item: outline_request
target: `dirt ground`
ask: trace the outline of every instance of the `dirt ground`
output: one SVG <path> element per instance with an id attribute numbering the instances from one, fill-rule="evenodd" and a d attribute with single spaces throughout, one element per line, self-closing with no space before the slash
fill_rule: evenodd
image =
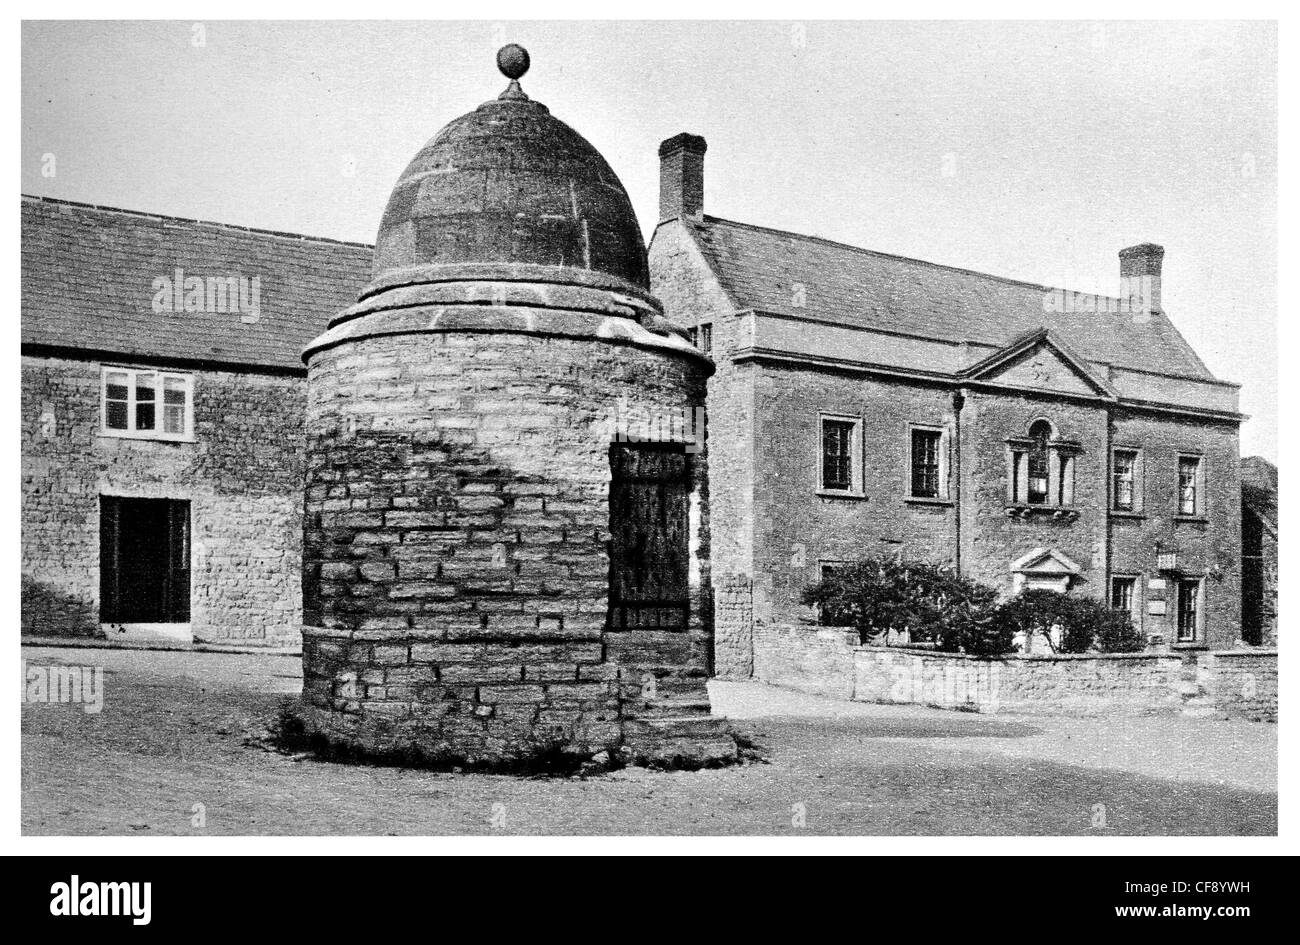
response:
<path id="1" fill-rule="evenodd" d="M 334 834 L 755 835 L 1197 835 L 1276 834 L 1276 725 L 1160 717 L 1114 720 L 970 715 L 919 708 L 847 704 L 749 683 L 712 683 L 715 712 L 727 715 L 762 747 L 768 762 L 718 770 L 668 773 L 629 769 L 589 778 L 534 778 L 442 773 L 330 763 L 268 751 L 257 740 L 284 696 L 299 689 L 297 657 L 130 650 L 23 647 L 28 666 L 63 664 L 104 668 L 104 710 L 94 715 L 73 704 L 24 703 L 22 710 L 22 830 L 27 835 L 330 835 Z"/>

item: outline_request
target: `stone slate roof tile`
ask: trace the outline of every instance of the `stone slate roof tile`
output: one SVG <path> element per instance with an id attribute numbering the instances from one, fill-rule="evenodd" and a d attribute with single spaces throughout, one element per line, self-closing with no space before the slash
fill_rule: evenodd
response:
<path id="1" fill-rule="evenodd" d="M 1214 378 L 1163 312 L 1137 321 L 1132 315 L 1113 313 L 1062 313 L 1045 310 L 1044 298 L 1053 288 L 863 249 L 818 238 L 739 223 L 705 215 L 701 221 L 687 223 L 726 292 L 738 308 L 819 319 L 850 326 L 905 333 L 935 340 L 1002 346 L 1035 329 L 1049 327 L 1083 357 L 1095 362 L 1199 379 Z"/>
<path id="2" fill-rule="evenodd" d="M 28 196 L 22 197 L 21 339 L 26 344 L 109 352 L 125 356 L 167 357 L 302 371 L 301 350 L 327 327 L 329 317 L 354 302 L 371 275 L 371 246 Z M 155 277 L 173 278 L 178 267 L 188 276 L 260 278 L 260 313 L 256 323 L 242 322 L 239 312 L 154 312 Z"/>

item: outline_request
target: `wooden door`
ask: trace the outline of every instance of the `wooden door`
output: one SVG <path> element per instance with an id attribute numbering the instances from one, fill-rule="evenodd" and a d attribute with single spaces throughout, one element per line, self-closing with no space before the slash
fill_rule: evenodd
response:
<path id="1" fill-rule="evenodd" d="M 690 460 L 680 445 L 616 444 L 611 447 L 612 474 L 610 508 L 612 540 L 609 603 L 609 625 L 612 630 L 649 629 L 686 630 L 689 611 L 689 530 Z"/>

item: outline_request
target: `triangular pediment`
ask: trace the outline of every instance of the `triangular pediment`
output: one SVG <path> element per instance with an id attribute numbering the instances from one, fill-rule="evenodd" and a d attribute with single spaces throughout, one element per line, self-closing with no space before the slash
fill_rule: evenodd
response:
<path id="1" fill-rule="evenodd" d="M 1041 329 L 1014 342 L 961 372 L 963 376 L 975 381 L 1015 388 L 1111 399 L 1117 395 L 1107 380 L 1090 364 L 1076 355 L 1050 330 Z"/>
<path id="2" fill-rule="evenodd" d="M 1021 573 L 1037 575 L 1078 575 L 1082 573 L 1082 569 L 1068 557 L 1055 549 L 1043 548 L 1036 548 L 1014 561 L 1010 570 L 1014 573 Z"/>

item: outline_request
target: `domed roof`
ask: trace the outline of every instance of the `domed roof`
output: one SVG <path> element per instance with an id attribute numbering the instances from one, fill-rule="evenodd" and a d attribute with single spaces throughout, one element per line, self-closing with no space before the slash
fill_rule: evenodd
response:
<path id="1" fill-rule="evenodd" d="M 527 69 L 527 54 L 518 47 L 506 47 L 497 58 L 501 69 L 512 80 L 508 89 L 498 98 L 451 122 L 423 147 L 402 173 L 389 199 L 376 239 L 373 280 L 393 281 L 396 271 L 418 266 L 495 265 L 522 264 L 583 270 L 614 277 L 646 290 L 649 284 L 646 252 L 638 223 L 625 189 L 603 157 L 583 137 L 524 94 L 516 80 Z"/>

